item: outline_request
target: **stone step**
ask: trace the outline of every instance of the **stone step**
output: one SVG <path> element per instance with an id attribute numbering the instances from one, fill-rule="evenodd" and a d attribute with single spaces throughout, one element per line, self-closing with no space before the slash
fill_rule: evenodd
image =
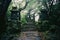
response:
<path id="1" fill-rule="evenodd" d="M 20 31 L 33 31 L 37 29 L 35 28 L 25 28 Z"/>
<path id="2" fill-rule="evenodd" d="M 24 25 L 21 27 L 35 27 L 35 25 Z"/>
<path id="3" fill-rule="evenodd" d="M 26 32 L 21 32 L 20 39 L 23 40 L 40 40 L 40 37 L 37 31 L 24 31 Z"/>
<path id="4" fill-rule="evenodd" d="M 25 29 L 26 28 L 26 29 L 30 28 L 31 30 L 31 28 L 35 29 L 36 27 L 22 27 L 20 28 Z"/>
<path id="5" fill-rule="evenodd" d="M 21 27 L 21 30 L 24 31 L 31 31 L 36 30 L 36 27 L 33 25 L 25 25 Z"/>

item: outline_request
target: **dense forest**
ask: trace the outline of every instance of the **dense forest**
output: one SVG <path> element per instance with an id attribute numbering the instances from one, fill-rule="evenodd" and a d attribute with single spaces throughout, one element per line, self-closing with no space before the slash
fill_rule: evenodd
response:
<path id="1" fill-rule="evenodd" d="M 44 37 L 44 40 L 60 40 L 60 31 L 59 33 L 60 29 L 60 0 L 0 0 L 0 40 L 17 40 L 12 38 L 17 38 L 17 35 L 18 37 L 21 32 L 22 28 L 24 28 L 23 25 L 25 25 L 28 21 L 32 21 L 36 27 L 36 29 L 38 32 L 42 32 Z M 18 14 L 15 14 L 16 13 Z"/>

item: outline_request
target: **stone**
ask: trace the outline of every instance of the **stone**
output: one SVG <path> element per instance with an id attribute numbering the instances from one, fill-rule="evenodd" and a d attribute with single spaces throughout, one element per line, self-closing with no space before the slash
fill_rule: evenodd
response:
<path id="1" fill-rule="evenodd" d="M 26 32 L 21 32 L 20 36 L 20 40 L 40 40 L 40 38 L 37 31 L 24 31 Z"/>
<path id="2" fill-rule="evenodd" d="M 22 26 L 21 29 L 22 27 L 21 31 L 35 31 L 36 29 L 36 27 L 33 22 L 27 22 L 26 24 L 22 25 Z"/>

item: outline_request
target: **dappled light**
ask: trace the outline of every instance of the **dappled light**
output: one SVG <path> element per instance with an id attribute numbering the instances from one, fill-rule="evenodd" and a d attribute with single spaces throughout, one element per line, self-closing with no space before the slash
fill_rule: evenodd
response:
<path id="1" fill-rule="evenodd" d="M 0 40 L 60 40 L 59 36 L 60 38 L 60 31 L 59 33 L 60 27 L 60 0 L 0 0 Z"/>

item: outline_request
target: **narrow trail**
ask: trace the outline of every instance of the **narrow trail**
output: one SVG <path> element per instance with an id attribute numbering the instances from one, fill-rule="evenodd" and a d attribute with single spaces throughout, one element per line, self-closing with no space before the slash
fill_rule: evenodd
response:
<path id="1" fill-rule="evenodd" d="M 27 24 L 23 25 L 23 29 L 22 27 L 21 33 L 19 39 L 20 40 L 40 40 L 41 39 L 39 35 L 38 31 L 36 31 L 35 25 L 31 22 L 27 22 Z"/>

